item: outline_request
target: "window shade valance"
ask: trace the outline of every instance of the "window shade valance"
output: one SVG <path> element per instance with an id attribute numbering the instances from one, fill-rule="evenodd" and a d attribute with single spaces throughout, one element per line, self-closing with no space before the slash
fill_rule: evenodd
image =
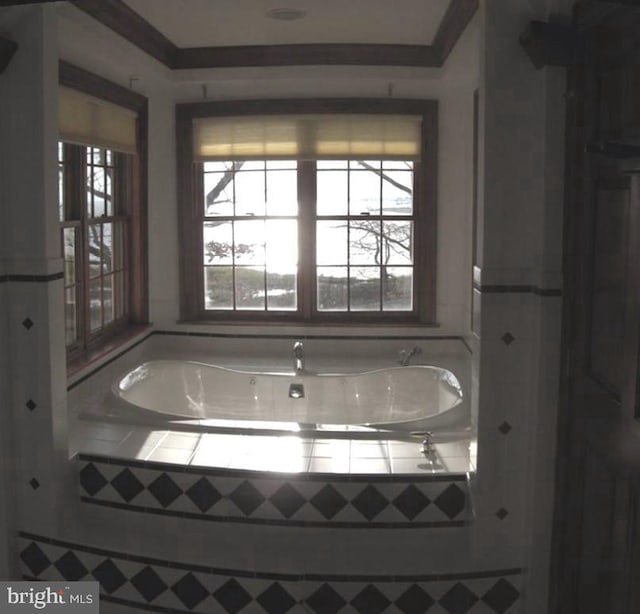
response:
<path id="1" fill-rule="evenodd" d="M 312 115 L 279 115 L 195 118 L 193 124 L 194 160 L 199 161 L 215 160 L 290 159 L 369 159 L 374 158 L 420 160 L 421 145 L 422 117 L 409 115 L 353 114 L 316 114 Z"/>
<path id="2" fill-rule="evenodd" d="M 136 153 L 136 122 L 137 114 L 131 110 L 66 87 L 60 87 L 58 115 L 59 135 L 61 140 L 72 143 L 106 148 L 125 153 Z"/>

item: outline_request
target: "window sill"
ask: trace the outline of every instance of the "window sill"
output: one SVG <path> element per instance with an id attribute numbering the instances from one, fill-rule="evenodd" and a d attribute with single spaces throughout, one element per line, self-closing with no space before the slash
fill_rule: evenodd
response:
<path id="1" fill-rule="evenodd" d="M 413 328 L 417 327 L 424 328 L 440 328 L 440 323 L 423 322 L 418 319 L 363 319 L 356 321 L 326 319 L 312 320 L 299 320 L 288 318 L 274 318 L 269 320 L 217 318 L 205 316 L 201 318 L 180 319 L 175 323 L 183 325 L 194 325 L 213 326 L 217 325 L 232 326 L 249 326 L 254 327 L 286 326 L 302 328 L 327 328 L 331 327 L 342 328 L 365 328 L 370 327 Z"/>
<path id="2" fill-rule="evenodd" d="M 122 352 L 141 342 L 149 336 L 153 329 L 153 325 L 132 325 L 116 335 L 111 337 L 103 343 L 98 346 L 67 362 L 67 385 L 70 386 L 94 370 L 113 360 Z"/>

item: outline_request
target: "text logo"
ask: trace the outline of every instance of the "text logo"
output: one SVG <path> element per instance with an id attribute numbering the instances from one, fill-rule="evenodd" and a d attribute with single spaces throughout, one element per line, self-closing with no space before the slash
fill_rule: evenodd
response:
<path id="1" fill-rule="evenodd" d="M 55 610 L 60 614 L 64 611 L 70 614 L 99 614 L 99 583 L 93 582 L 0 582 L 0 614 L 18 614 L 22 612 L 44 612 Z"/>

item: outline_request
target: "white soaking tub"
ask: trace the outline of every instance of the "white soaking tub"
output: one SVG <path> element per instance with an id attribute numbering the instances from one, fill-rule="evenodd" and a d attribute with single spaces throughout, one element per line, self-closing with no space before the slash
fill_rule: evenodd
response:
<path id="1" fill-rule="evenodd" d="M 111 388 L 111 404 L 130 417 L 141 416 L 160 421 L 242 421 L 242 428 L 263 427 L 265 423 L 293 423 L 305 430 L 327 430 L 326 424 L 334 426 L 339 430 L 349 426 L 407 432 L 452 427 L 464 419 L 466 409 L 461 387 L 455 375 L 446 369 L 430 366 L 404 366 L 357 373 L 338 374 L 310 373 L 249 372 L 193 361 L 153 360 L 135 367 L 114 382 Z"/>

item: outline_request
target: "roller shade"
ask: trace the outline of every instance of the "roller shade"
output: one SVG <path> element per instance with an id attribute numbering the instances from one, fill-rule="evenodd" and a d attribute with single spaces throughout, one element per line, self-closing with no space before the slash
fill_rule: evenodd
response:
<path id="1" fill-rule="evenodd" d="M 136 112 L 67 87 L 59 87 L 58 123 L 60 139 L 67 142 L 110 149 L 124 153 L 136 153 Z"/>
<path id="2" fill-rule="evenodd" d="M 287 159 L 388 159 L 419 160 L 421 150 L 421 116 L 400 115 L 370 115 L 319 114 L 309 115 L 220 117 L 196 118 L 193 123 L 194 160 L 198 161 L 217 160 Z"/>

